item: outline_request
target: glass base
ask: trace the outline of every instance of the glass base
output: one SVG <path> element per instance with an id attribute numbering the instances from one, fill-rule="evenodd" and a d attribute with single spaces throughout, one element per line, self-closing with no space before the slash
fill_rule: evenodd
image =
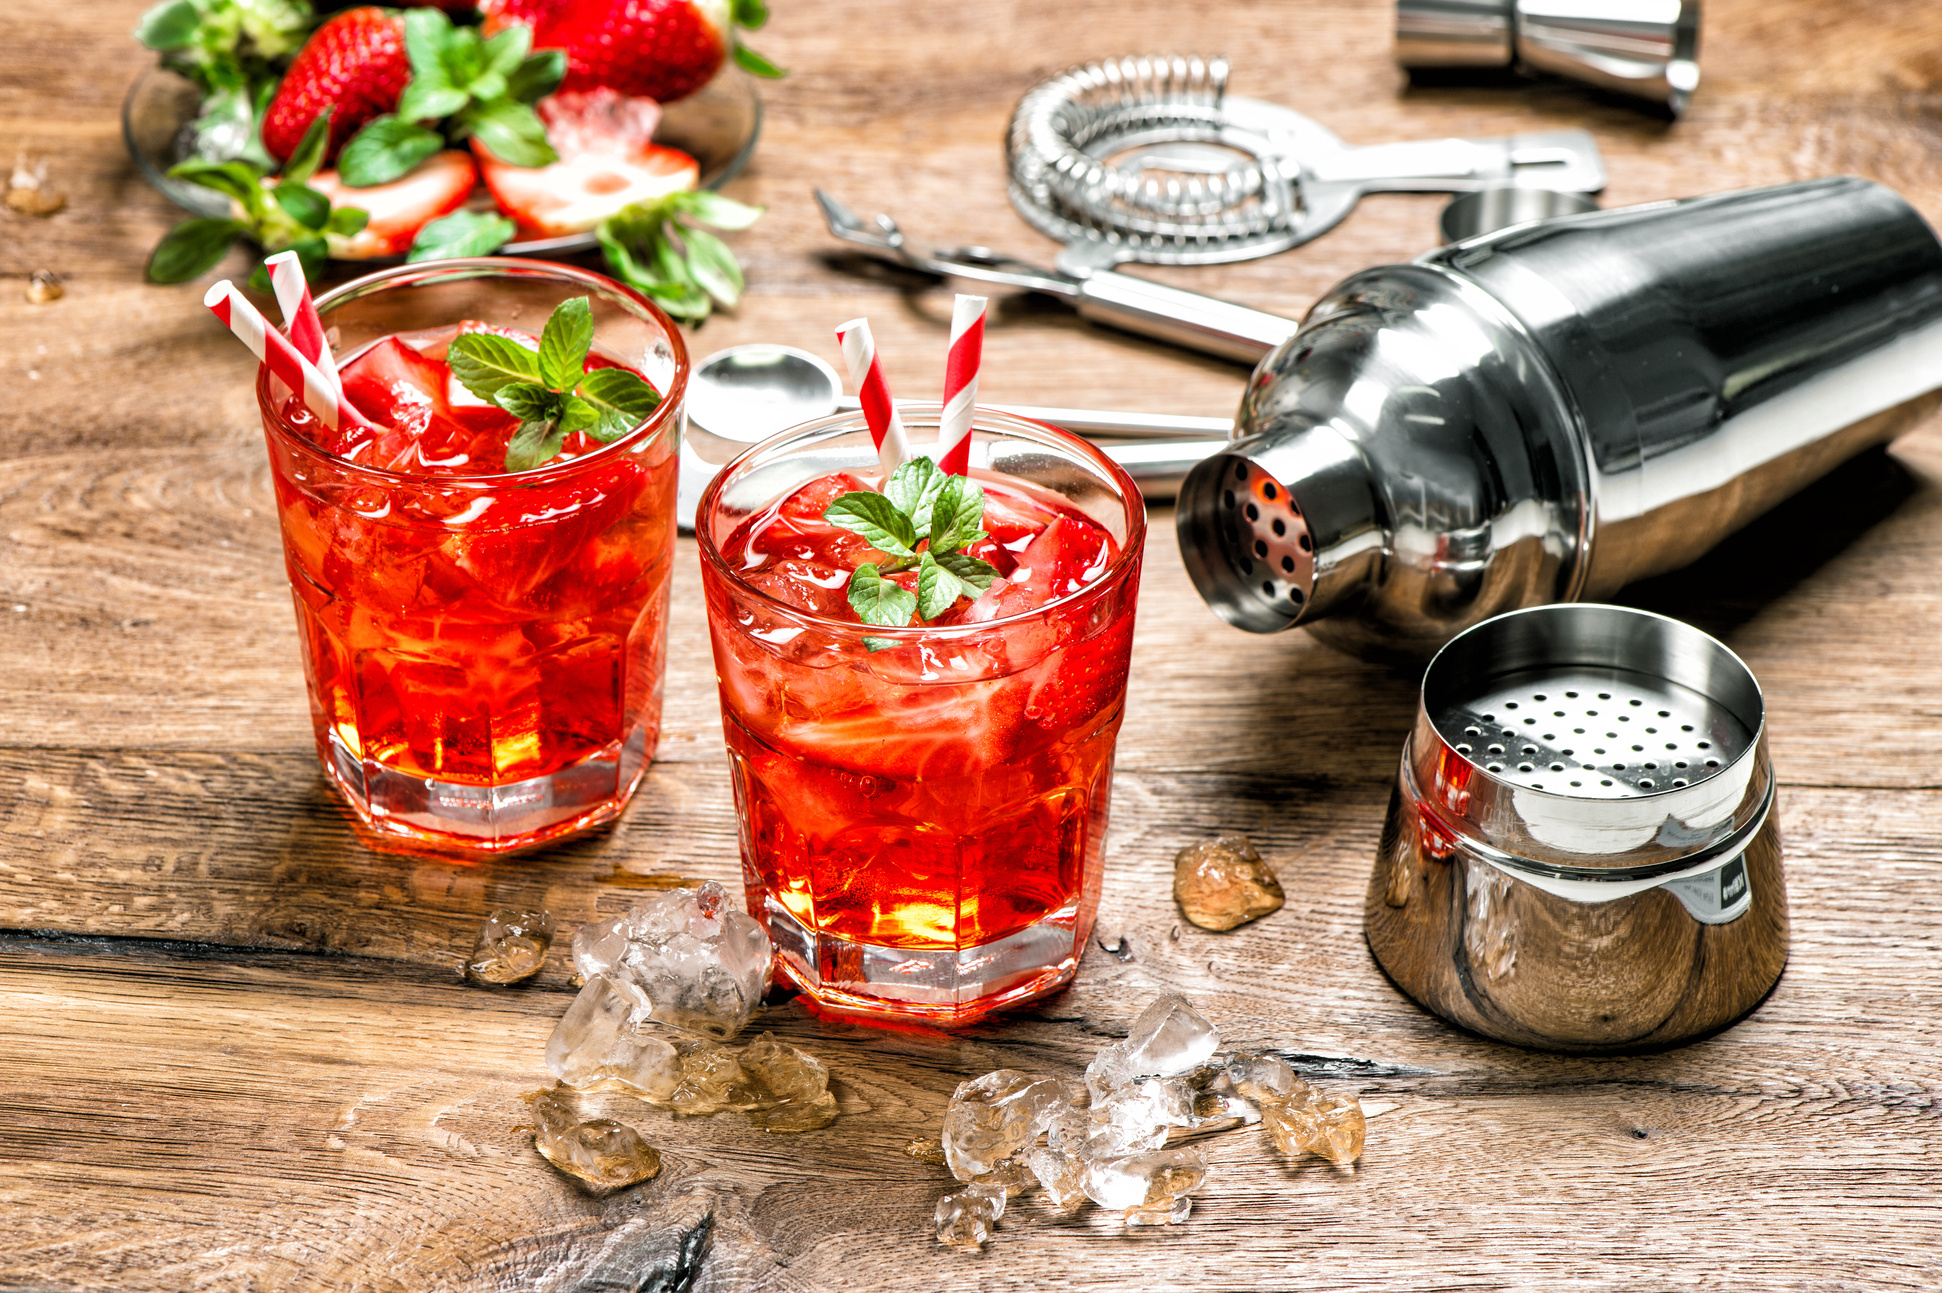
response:
<path id="1" fill-rule="evenodd" d="M 871 945 L 811 930 L 772 897 L 764 896 L 760 909 L 751 912 L 765 923 L 775 948 L 777 970 L 826 1009 L 843 1014 L 955 1026 L 1053 992 L 1073 978 L 1088 930 L 1079 928 L 1080 908 L 1076 900 L 1021 931 L 979 947 L 919 949 Z"/>
<path id="2" fill-rule="evenodd" d="M 502 855 L 539 846 L 616 819 L 645 772 L 653 739 L 647 725 L 641 725 L 629 737 L 576 764 L 541 777 L 489 786 L 413 776 L 360 757 L 332 730 L 321 753 L 328 777 L 358 818 L 370 845 L 388 851 L 454 853 L 478 857 Z"/>

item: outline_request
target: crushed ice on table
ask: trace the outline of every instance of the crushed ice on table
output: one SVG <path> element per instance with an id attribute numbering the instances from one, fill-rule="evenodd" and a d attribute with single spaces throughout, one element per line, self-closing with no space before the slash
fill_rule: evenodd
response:
<path id="1" fill-rule="evenodd" d="M 1362 1153 L 1365 1135 L 1365 1120 L 1358 1098 L 1352 1095 L 1345 1098 L 1332 1097 L 1297 1079 L 1292 1093 L 1285 1098 L 1261 1100 L 1262 1118 L 1278 1150 L 1292 1158 L 1311 1152 L 1339 1166 L 1353 1163 Z"/>
<path id="2" fill-rule="evenodd" d="M 706 881 L 694 889 L 674 889 L 651 896 L 618 917 L 581 926 L 573 940 L 574 963 L 585 981 L 604 976 L 632 1003 L 638 1017 L 726 1042 L 741 1031 L 771 985 L 772 948 L 762 924 L 732 904 L 722 886 Z"/>
<path id="3" fill-rule="evenodd" d="M 1180 850 L 1175 860 L 1174 895 L 1185 917 L 1196 926 L 1214 931 L 1226 931 L 1281 909 L 1286 899 L 1277 878 L 1244 834 L 1223 834 L 1212 841 Z"/>
<path id="4" fill-rule="evenodd" d="M 466 964 L 466 975 L 476 982 L 497 985 L 516 983 L 536 975 L 543 966 L 554 934 L 554 919 L 545 911 L 498 910 L 489 915 L 480 927 L 472 953 Z"/>
<path id="5" fill-rule="evenodd" d="M 739 1059 L 756 1101 L 748 1116 L 757 1127 L 773 1132 L 799 1132 L 820 1129 L 834 1122 L 837 1115 L 836 1100 L 828 1088 L 828 1068 L 814 1057 L 776 1040 L 772 1033 L 765 1032 L 746 1048 Z"/>
<path id="6" fill-rule="evenodd" d="M 1125 1040 L 1100 1048 L 1081 1084 L 1055 1075 L 1003 1069 L 960 1084 L 947 1108 L 941 1140 L 942 1159 L 963 1186 L 939 1199 L 935 1213 L 939 1243 L 963 1251 L 979 1251 L 1010 1198 L 1037 1184 L 1050 1211 L 1067 1214 L 1092 1203 L 1117 1213 L 1125 1226 L 1170 1225 L 1186 1221 L 1209 1174 L 1200 1150 L 1167 1142 L 1175 1129 L 1192 1136 L 1262 1121 L 1277 1148 L 1290 1155 L 1313 1153 L 1338 1164 L 1352 1162 L 1361 1153 L 1364 1123 L 1357 1097 L 1328 1096 L 1306 1083 L 1278 1056 L 1247 1051 L 1219 1054 L 1219 1032 L 1181 996 L 1166 993 L 1140 1013 Z M 938 1146 L 914 1140 L 905 1152 L 924 1161 L 937 1161 Z"/>
<path id="7" fill-rule="evenodd" d="M 934 1211 L 937 1238 L 942 1245 L 966 1252 L 980 1252 L 990 1233 L 990 1226 L 1002 1216 L 1006 1206 L 1007 1193 L 1001 1186 L 973 1183 L 939 1198 Z"/>
<path id="8" fill-rule="evenodd" d="M 557 1088 L 525 1096 L 531 1106 L 538 1125 L 534 1128 L 535 1148 L 549 1163 L 593 1191 L 603 1193 L 648 1180 L 660 1172 L 659 1152 L 647 1145 L 633 1128 L 609 1119 L 580 1120 L 568 1093 Z"/>
<path id="9" fill-rule="evenodd" d="M 568 1086 L 582 1089 L 620 1085 L 661 1103 L 670 1098 L 683 1078 L 683 1061 L 670 1037 L 635 1020 L 633 1003 L 604 976 L 590 978 L 553 1031 L 546 1048 L 546 1063 L 557 1079 Z"/>
<path id="10" fill-rule="evenodd" d="M 948 1167 L 960 1181 L 973 1181 L 988 1174 L 1037 1140 L 1052 1115 L 1072 1101 L 1066 1084 L 1052 1077 L 1005 1069 L 959 1085 L 945 1116 L 942 1141 Z"/>
<path id="11" fill-rule="evenodd" d="M 1218 1031 L 1179 994 L 1169 993 L 1157 999 L 1138 1016 L 1127 1039 L 1102 1048 L 1086 1071 L 1086 1081 L 1096 1104 L 1103 1095 L 1143 1077 L 1168 1078 L 1188 1073 L 1210 1058 L 1219 1045 Z"/>
<path id="12" fill-rule="evenodd" d="M 577 1089 L 622 1089 L 686 1117 L 738 1110 L 764 1131 L 783 1133 L 811 1131 L 831 1125 L 838 1113 L 824 1063 L 766 1032 L 738 1051 L 721 1043 L 740 1031 L 768 989 L 770 948 L 766 934 L 751 917 L 729 905 L 720 885 L 707 883 L 657 894 L 620 917 L 583 926 L 574 938 L 574 959 L 586 982 L 548 1040 L 546 1062 L 561 1083 Z"/>
<path id="13" fill-rule="evenodd" d="M 1191 1205 L 1187 1198 L 1207 1179 L 1207 1165 L 1199 1150 L 1188 1148 L 1164 1149 L 1088 1163 L 1081 1182 L 1086 1195 L 1102 1207 L 1119 1211 L 1128 1225 L 1169 1224 L 1184 1220 Z"/>

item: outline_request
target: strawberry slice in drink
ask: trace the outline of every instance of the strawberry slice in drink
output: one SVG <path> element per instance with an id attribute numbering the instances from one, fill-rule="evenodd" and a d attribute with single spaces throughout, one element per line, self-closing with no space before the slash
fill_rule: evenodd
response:
<path id="1" fill-rule="evenodd" d="M 481 459 L 490 463 L 517 426 L 517 420 L 502 410 L 481 404 L 462 413 L 451 405 L 449 368 L 440 360 L 431 358 L 397 336 L 386 337 L 352 360 L 341 372 L 347 400 L 379 426 L 375 434 L 346 439 L 335 451 L 364 465 L 417 474 L 479 474 Z"/>

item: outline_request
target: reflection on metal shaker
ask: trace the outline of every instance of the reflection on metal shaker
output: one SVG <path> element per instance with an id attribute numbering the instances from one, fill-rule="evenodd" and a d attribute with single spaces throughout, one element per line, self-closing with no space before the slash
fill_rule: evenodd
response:
<path id="1" fill-rule="evenodd" d="M 1452 640 L 1428 667 L 1365 901 L 1365 929 L 1371 949 L 1397 986 L 1426 1008 L 1469 1029 L 1515 1044 L 1563 1051 L 1602 1052 L 1662 1048 L 1717 1030 L 1752 1009 L 1775 983 L 1786 961 L 1789 923 L 1762 697 L 1752 674 L 1726 646 L 1687 625 L 1642 611 L 1604 605 L 1559 605 L 1518 611 L 1489 620 Z"/>
<path id="2" fill-rule="evenodd" d="M 1349 277 L 1314 305 L 1299 331 L 1260 363 L 1241 404 L 1232 444 L 1187 475 L 1176 518 L 1183 558 L 1201 594 L 1224 620 L 1257 633 L 1311 624 L 1316 637 L 1363 656 L 1424 659 L 1454 635 L 1500 612 L 1551 602 L 1595 600 L 1634 580 L 1679 567 L 1860 450 L 1895 438 L 1942 402 L 1942 243 L 1919 214 L 1890 189 L 1857 178 L 1829 178 L 1772 188 L 1595 212 L 1506 229 Z"/>

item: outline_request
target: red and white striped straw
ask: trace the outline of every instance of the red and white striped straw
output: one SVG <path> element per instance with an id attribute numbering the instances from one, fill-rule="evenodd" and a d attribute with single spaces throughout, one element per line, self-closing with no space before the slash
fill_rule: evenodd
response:
<path id="1" fill-rule="evenodd" d="M 836 332 L 846 366 L 857 389 L 860 405 L 877 450 L 885 481 L 910 457 L 906 435 L 899 415 L 891 398 L 867 320 L 860 318 L 838 325 Z"/>
<path id="2" fill-rule="evenodd" d="M 361 428 L 371 425 L 360 413 L 340 400 L 331 382 L 255 309 L 228 279 L 216 283 L 205 296 L 205 305 L 288 387 L 301 395 L 305 403 L 329 429 L 337 430 L 342 422 Z"/>
<path id="3" fill-rule="evenodd" d="M 299 352 L 316 366 L 320 373 L 328 379 L 341 398 L 342 384 L 305 276 L 300 259 L 294 250 L 286 250 L 266 258 L 264 265 L 283 314 L 288 336 Z"/>
<path id="4" fill-rule="evenodd" d="M 938 466 L 946 474 L 967 475 L 972 429 L 982 351 L 987 297 L 960 294 L 956 296 L 948 353 L 938 443 Z"/>

